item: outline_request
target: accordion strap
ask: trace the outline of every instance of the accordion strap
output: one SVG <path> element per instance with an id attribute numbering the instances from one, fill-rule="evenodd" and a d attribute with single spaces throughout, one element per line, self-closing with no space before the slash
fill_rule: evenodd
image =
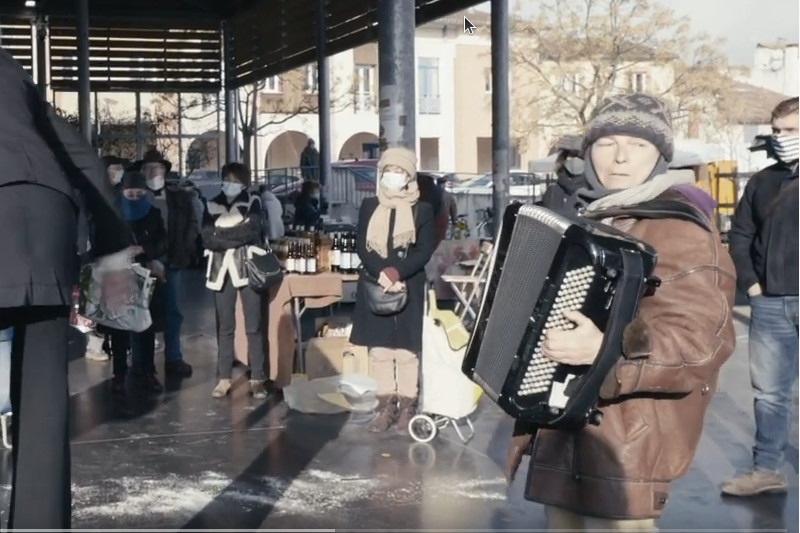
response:
<path id="1" fill-rule="evenodd" d="M 711 222 L 697 209 L 685 202 L 677 200 L 656 199 L 633 206 L 621 207 L 614 207 L 594 212 L 587 212 L 584 216 L 595 219 L 602 219 L 612 217 L 625 217 L 645 219 L 666 219 L 670 218 L 688 221 L 696 224 L 708 232 L 712 231 Z"/>

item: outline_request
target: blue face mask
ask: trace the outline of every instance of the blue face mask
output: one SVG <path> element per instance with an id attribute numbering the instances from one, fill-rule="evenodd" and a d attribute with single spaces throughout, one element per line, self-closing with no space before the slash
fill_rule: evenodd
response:
<path id="1" fill-rule="evenodd" d="M 120 205 L 123 217 L 125 221 L 130 222 L 137 221 L 145 217 L 149 211 L 151 206 L 149 196 L 147 195 L 135 200 L 131 200 L 123 196 L 122 195 Z"/>

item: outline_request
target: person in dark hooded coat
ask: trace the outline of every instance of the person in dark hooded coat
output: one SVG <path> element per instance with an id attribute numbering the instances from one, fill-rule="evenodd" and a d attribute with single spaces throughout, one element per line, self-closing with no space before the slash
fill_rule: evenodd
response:
<path id="1" fill-rule="evenodd" d="M 98 258 L 124 249 L 130 243 L 104 168 L 88 142 L 43 99 L 32 79 L 8 52 L 0 48 L 0 164 L 0 249 L 3 253 L 4 265 L 0 281 L 0 329 L 14 327 L 11 375 L 11 401 L 15 417 L 12 430 L 14 472 L 8 519 L 8 529 L 69 529 L 71 524 L 71 488 L 69 431 L 68 344 L 69 320 L 74 288 L 78 280 L 77 189 L 83 197 L 95 223 L 93 250 Z"/>

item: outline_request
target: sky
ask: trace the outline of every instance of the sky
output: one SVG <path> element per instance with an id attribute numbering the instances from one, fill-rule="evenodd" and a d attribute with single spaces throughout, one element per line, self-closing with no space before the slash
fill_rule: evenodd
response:
<path id="1" fill-rule="evenodd" d="M 720 36 L 726 38 L 726 49 L 730 62 L 735 65 L 752 65 L 755 45 L 760 42 L 771 42 L 781 38 L 797 43 L 800 24 L 800 2 L 796 0 L 652 0 L 658 3 L 667 4 L 678 14 L 690 17 L 695 30 L 705 32 L 715 37 Z M 538 0 L 510 0 L 512 10 L 517 7 L 534 11 Z M 489 11 L 490 2 L 480 5 L 481 10 Z"/>

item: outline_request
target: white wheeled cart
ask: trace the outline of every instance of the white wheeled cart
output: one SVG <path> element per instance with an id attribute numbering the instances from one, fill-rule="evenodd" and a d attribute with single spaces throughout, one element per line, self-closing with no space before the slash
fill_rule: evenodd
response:
<path id="1" fill-rule="evenodd" d="M 463 374 L 461 367 L 466 348 L 451 350 L 445 332 L 431 316 L 425 315 L 423 326 L 423 349 L 421 359 L 421 399 L 419 413 L 410 420 L 408 430 L 414 440 L 421 443 L 431 442 L 439 431 L 451 425 L 463 442 L 469 441 L 474 435 L 474 427 L 469 417 L 476 409 L 481 392 L 479 388 Z"/>

